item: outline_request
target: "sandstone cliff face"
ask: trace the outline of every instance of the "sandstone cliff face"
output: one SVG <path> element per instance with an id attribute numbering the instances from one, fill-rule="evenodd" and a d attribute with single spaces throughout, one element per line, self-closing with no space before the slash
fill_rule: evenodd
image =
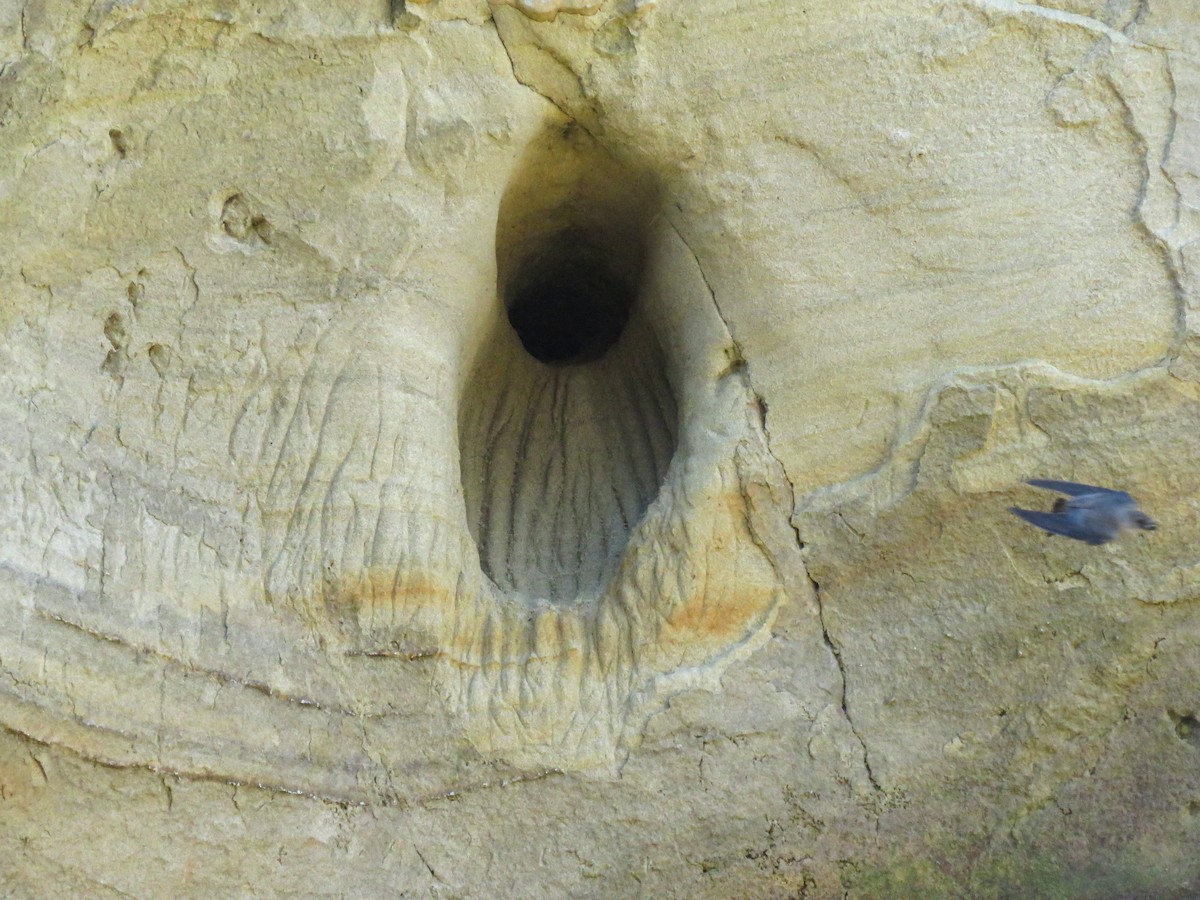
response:
<path id="1" fill-rule="evenodd" d="M 0 868 L 9 894 L 581 896 L 1188 896 L 1200 890 L 1200 618 L 1197 265 L 1200 225 L 1200 15 L 1190 3 L 844 3 L 574 2 L 287 3 L 31 1 L 0 11 L 0 485 Z M 1021 480 L 1041 475 L 1130 488 L 1161 529 L 1102 548 L 1047 538 L 1005 511 L 1041 500 Z"/>

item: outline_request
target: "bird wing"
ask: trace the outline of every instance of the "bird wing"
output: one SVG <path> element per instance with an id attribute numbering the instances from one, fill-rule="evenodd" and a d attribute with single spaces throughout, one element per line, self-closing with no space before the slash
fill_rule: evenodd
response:
<path id="1" fill-rule="evenodd" d="M 1064 515 L 1010 507 L 1010 511 L 1032 524 L 1048 532 L 1096 545 L 1105 543 L 1110 539 L 1100 534 L 1082 527 L 1070 518 Z"/>
<path id="2" fill-rule="evenodd" d="M 1126 492 L 1074 482 L 1055 480 L 1031 479 L 1025 483 L 1037 487 L 1056 491 L 1073 497 L 1091 494 L 1103 494 L 1130 497 Z"/>
<path id="3" fill-rule="evenodd" d="M 1137 510 L 1137 505 L 1131 496 L 1124 492 L 1110 492 L 1086 494 L 1073 497 L 1066 502 L 1067 508 L 1081 510 L 1092 510 L 1105 514 L 1114 515 Z M 1063 498 L 1058 498 L 1056 504 Z"/>

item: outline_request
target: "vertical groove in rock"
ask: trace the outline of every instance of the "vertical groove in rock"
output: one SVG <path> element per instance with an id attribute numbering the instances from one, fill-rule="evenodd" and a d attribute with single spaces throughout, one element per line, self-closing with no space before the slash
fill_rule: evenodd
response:
<path id="1" fill-rule="evenodd" d="M 478 546 L 483 569 L 500 588 L 533 597 L 561 600 L 597 593 L 618 562 L 630 532 L 653 499 L 667 471 L 676 440 L 676 406 L 667 377 L 661 347 L 645 320 L 631 322 L 621 340 L 601 359 L 573 366 L 550 366 L 528 357 L 518 346 L 490 357 L 476 370 L 464 404 L 461 427 L 463 484 L 470 528 Z"/>

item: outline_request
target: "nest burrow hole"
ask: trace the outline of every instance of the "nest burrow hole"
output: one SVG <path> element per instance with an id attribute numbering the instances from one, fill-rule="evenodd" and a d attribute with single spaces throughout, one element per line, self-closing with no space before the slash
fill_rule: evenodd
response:
<path id="1" fill-rule="evenodd" d="M 461 398 L 459 424 L 461 471 L 468 523 L 485 572 L 501 590 L 527 598 L 567 602 L 597 596 L 617 568 L 632 531 L 658 493 L 676 448 L 678 412 L 662 346 L 657 336 L 652 298 L 644 296 L 648 236 L 658 197 L 652 181 L 615 161 L 577 127 L 553 130 L 532 145 L 501 200 L 496 242 L 499 314 L 482 344 Z"/>

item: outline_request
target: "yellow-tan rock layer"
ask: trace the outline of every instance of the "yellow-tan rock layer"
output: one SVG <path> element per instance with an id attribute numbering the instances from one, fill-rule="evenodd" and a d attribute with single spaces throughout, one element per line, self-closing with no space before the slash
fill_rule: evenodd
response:
<path id="1" fill-rule="evenodd" d="M 882 2 L 849 15 L 838 2 L 302 2 L 256 7 L 205 0 L 111 3 L 23 0 L 0 12 L 0 821 L 5 893 L 169 896 L 429 893 L 452 896 L 1187 896 L 1200 891 L 1200 731 L 1196 436 L 1200 429 L 1197 249 L 1200 245 L 1200 18 L 1190 2 Z M 1049 500 L 1021 482 L 1039 476 L 1127 488 L 1161 527 L 1100 548 L 1046 536 L 1006 512 Z"/>

